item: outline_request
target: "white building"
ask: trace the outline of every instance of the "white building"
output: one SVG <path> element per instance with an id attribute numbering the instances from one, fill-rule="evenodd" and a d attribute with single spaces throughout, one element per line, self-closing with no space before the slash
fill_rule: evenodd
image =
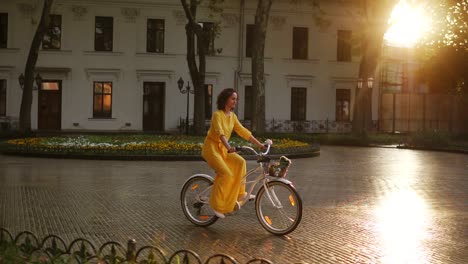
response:
<path id="1" fill-rule="evenodd" d="M 180 93 L 177 82 L 181 76 L 185 81 L 190 80 L 186 57 L 185 15 L 179 0 L 56 0 L 52 9 L 52 25 L 41 47 L 36 69 L 44 81 L 39 90 L 33 91 L 32 130 L 92 131 L 176 131 L 186 115 L 186 96 Z M 360 58 L 352 54 L 348 40 L 357 28 L 359 19 L 351 15 L 350 1 L 322 1 L 321 7 L 326 14 L 320 16 L 329 22 L 327 26 L 317 26 L 313 18 L 314 8 L 304 0 L 301 4 L 292 4 L 290 0 L 274 1 L 267 35 L 265 55 L 267 130 L 313 132 L 343 132 L 349 130 Z M 212 23 L 220 22 L 221 33 L 214 41 L 214 55 L 207 57 L 206 85 L 212 92 L 212 104 L 207 103 L 207 109 L 216 110 L 216 96 L 223 88 L 232 87 L 238 89 L 240 99 L 237 111 L 239 119 L 248 121 L 251 114 L 248 104 L 251 84 L 251 61 L 248 56 L 251 38 L 250 25 L 254 23 L 256 1 L 238 1 L 229 1 L 222 14 L 211 17 L 208 8 L 200 8 L 197 18 L 209 28 Z M 32 38 L 38 24 L 43 0 L 0 0 L 0 118 L 14 128 L 18 121 L 22 91 L 18 79 L 24 70 Z M 193 111 L 193 95 L 190 95 L 190 111 Z M 373 105 L 375 118 L 378 106 Z"/>

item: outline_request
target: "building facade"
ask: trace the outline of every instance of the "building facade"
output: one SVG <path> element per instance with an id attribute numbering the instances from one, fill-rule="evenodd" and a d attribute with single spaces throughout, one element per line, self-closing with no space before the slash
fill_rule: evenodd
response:
<path id="1" fill-rule="evenodd" d="M 181 78 L 185 81 L 184 86 L 191 82 L 186 59 L 186 18 L 179 0 L 101 0 L 97 1 L 77 0 L 56 0 L 52 8 L 50 26 L 41 45 L 36 70 L 43 82 L 33 90 L 32 119 L 32 130 L 87 131 L 148 131 L 171 132 L 180 130 L 186 115 L 187 96 L 180 93 L 177 82 Z M 358 20 L 353 14 L 352 1 L 322 1 L 321 23 L 317 23 L 317 9 L 306 1 L 296 4 L 284 0 L 275 2 L 271 11 L 265 49 L 266 105 L 267 131 L 289 132 L 349 132 L 360 57 L 352 52 L 351 38 L 358 28 Z M 232 87 L 238 90 L 239 100 L 237 116 L 248 125 L 253 112 L 249 103 L 252 97 L 251 62 L 250 57 L 256 1 L 228 1 L 222 12 L 213 16 L 207 7 L 200 7 L 197 19 L 208 30 L 219 24 L 219 34 L 210 41 L 208 48 L 211 55 L 207 57 L 205 112 L 208 119 L 216 107 L 216 96 L 224 88 Z M 17 128 L 22 92 L 20 77 L 24 70 L 33 35 L 39 22 L 43 0 L 0 0 L 0 119 L 11 128 Z M 193 95 L 189 95 L 190 104 L 189 117 L 193 116 Z M 373 104 L 373 118 L 377 119 L 378 105 Z M 378 92 L 374 91 L 373 101 L 378 102 Z"/>

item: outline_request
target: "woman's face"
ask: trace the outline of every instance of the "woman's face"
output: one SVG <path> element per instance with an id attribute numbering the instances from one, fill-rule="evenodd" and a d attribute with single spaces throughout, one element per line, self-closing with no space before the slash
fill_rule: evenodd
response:
<path id="1" fill-rule="evenodd" d="M 233 93 L 228 99 L 226 102 L 226 109 L 231 110 L 235 109 L 237 102 L 237 93 Z"/>

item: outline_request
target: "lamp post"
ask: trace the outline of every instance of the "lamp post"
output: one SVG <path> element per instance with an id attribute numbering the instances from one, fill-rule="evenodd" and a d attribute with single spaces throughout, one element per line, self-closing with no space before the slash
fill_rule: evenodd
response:
<path id="1" fill-rule="evenodd" d="M 189 132 L 189 94 L 193 94 L 194 92 L 194 90 L 190 87 L 190 83 L 188 82 L 187 81 L 187 86 L 184 87 L 184 81 L 181 76 L 177 82 L 179 91 L 183 94 L 187 94 L 187 105 L 185 126 L 187 136 Z"/>
<path id="2" fill-rule="evenodd" d="M 357 88 L 360 89 L 362 88 L 363 82 L 362 78 L 359 78 L 357 81 Z"/>
<path id="3" fill-rule="evenodd" d="M 370 125 L 371 130 L 372 128 L 373 130 L 372 119 L 372 91 L 374 79 L 373 77 L 368 77 L 367 80 L 367 84 L 368 92 L 366 92 L 368 99 L 371 116 L 371 120 L 370 124 L 367 124 L 367 119 L 366 122 L 366 129 L 368 129 Z"/>
<path id="4" fill-rule="evenodd" d="M 361 91 L 359 92 L 364 94 L 360 96 L 361 100 L 360 104 L 362 104 L 361 108 L 363 111 L 362 113 L 363 117 L 362 124 L 362 128 L 360 129 L 364 129 L 367 130 L 368 129 L 366 116 L 367 116 L 367 103 L 369 100 L 369 105 L 372 106 L 371 101 L 371 98 L 374 79 L 373 77 L 368 77 L 366 81 L 366 85 L 369 90 Z M 363 88 L 364 80 L 360 77 L 357 81 L 357 86 L 358 90 Z M 372 112 L 372 107 L 371 108 L 371 114 Z"/>
<path id="5" fill-rule="evenodd" d="M 361 78 L 360 77 L 357 81 L 357 88 L 358 88 L 356 101 L 357 103 L 357 107 L 359 107 L 360 111 L 356 111 L 356 115 L 357 114 L 354 118 L 356 118 L 356 127 L 360 126 L 359 127 L 359 133 L 360 135 L 363 131 L 364 122 L 365 116 L 365 112 L 363 96 L 363 91 L 361 90 L 363 85 L 363 79 Z M 360 120 L 357 118 L 359 115 Z M 358 123 L 359 121 L 359 125 Z"/>
<path id="6" fill-rule="evenodd" d="M 35 78 L 36 86 L 33 86 L 33 90 L 38 90 L 40 86 L 41 87 L 43 80 L 39 73 L 38 72 Z M 18 79 L 19 83 L 22 90 L 24 89 L 25 77 L 23 73 L 18 77 Z"/>
<path id="7" fill-rule="evenodd" d="M 367 87 L 370 89 L 374 88 L 373 87 L 374 78 L 373 77 L 369 77 L 367 80 Z"/>

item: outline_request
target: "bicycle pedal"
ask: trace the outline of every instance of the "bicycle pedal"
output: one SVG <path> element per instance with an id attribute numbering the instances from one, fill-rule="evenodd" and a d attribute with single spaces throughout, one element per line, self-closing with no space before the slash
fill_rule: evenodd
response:
<path id="1" fill-rule="evenodd" d="M 255 200 L 256 196 L 252 194 L 250 194 L 249 197 L 248 201 L 252 201 Z"/>
<path id="2" fill-rule="evenodd" d="M 225 216 L 233 216 L 237 214 L 238 210 L 233 211 L 228 213 L 225 213 Z"/>

